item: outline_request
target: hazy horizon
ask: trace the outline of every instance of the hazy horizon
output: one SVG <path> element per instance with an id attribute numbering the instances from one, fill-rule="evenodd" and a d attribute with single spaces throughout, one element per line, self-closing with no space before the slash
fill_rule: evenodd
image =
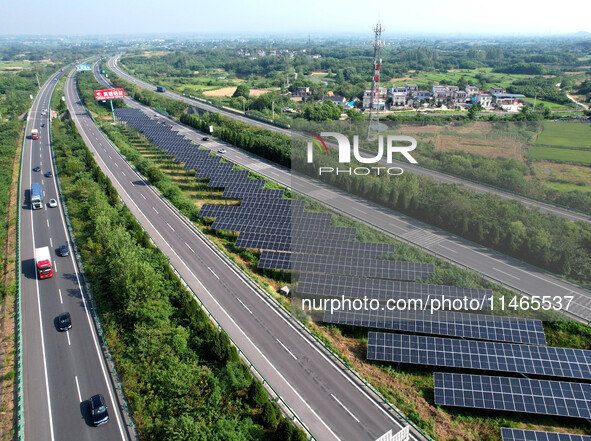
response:
<path id="1" fill-rule="evenodd" d="M 301 36 L 307 38 L 308 34 L 357 37 L 370 34 L 375 23 L 380 21 L 385 29 L 384 38 L 427 36 L 464 37 L 557 37 L 583 32 L 591 32 L 591 24 L 588 19 L 591 7 L 587 1 L 577 0 L 568 3 L 568 8 L 541 8 L 531 2 L 500 0 L 493 6 L 478 4 L 464 0 L 452 0 L 443 4 L 435 0 L 423 0 L 418 8 L 414 3 L 401 5 L 378 3 L 374 6 L 366 6 L 352 0 L 316 3 L 310 0 L 299 1 L 296 8 L 282 6 L 268 0 L 261 0 L 255 6 L 234 0 L 216 3 L 185 0 L 173 0 L 163 4 L 152 1 L 129 0 L 125 2 L 106 0 L 95 10 L 87 11 L 88 5 L 70 0 L 55 0 L 49 3 L 33 0 L 29 2 L 14 3 L 3 8 L 5 12 L 0 36 L 95 37 L 151 35 L 159 36 L 187 34 L 206 37 L 215 36 Z"/>

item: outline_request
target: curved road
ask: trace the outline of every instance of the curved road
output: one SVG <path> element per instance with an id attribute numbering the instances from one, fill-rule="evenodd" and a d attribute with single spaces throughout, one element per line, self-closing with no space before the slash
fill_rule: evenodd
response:
<path id="1" fill-rule="evenodd" d="M 74 82 L 74 76 L 70 75 L 66 83 L 66 102 L 80 133 L 102 169 L 111 180 L 121 197 L 142 225 L 187 283 L 256 367 L 319 441 L 332 440 L 373 441 L 390 429 L 401 426 L 388 408 L 329 355 L 305 332 L 256 286 L 240 273 L 236 266 L 211 244 L 163 198 L 134 171 L 97 127 L 80 101 Z"/>
<path id="2" fill-rule="evenodd" d="M 42 115 L 43 109 L 50 109 L 51 96 L 56 83 L 63 73 L 58 71 L 45 83 L 35 99 L 29 114 L 25 132 L 28 136 L 33 128 L 39 129 L 40 140 L 25 139 L 21 175 L 21 235 L 20 250 L 21 278 L 23 398 L 24 439 L 34 441 L 126 441 L 132 439 L 120 414 L 121 403 L 117 401 L 111 376 L 106 365 L 97 330 L 89 312 L 87 294 L 81 286 L 79 274 L 72 253 L 67 257 L 59 257 L 56 250 L 62 242 L 71 245 L 55 180 L 56 172 L 52 164 L 50 145 L 50 117 Z M 96 428 L 89 424 L 87 400 L 96 393 L 104 394 L 110 414 L 110 422 Z M 34 260 L 34 248 L 49 246 L 53 262 L 54 276 L 48 279 L 38 280 Z M 44 208 L 32 211 L 30 203 L 31 181 L 41 183 L 44 193 Z M 56 316 L 67 311 L 71 313 L 73 328 L 67 332 L 58 332 L 55 323 Z M 50 198 L 58 200 L 58 208 L 49 208 L 47 204 Z M 41 167 L 41 172 L 31 171 L 36 166 Z M 50 171 L 54 177 L 46 177 L 45 173 Z"/>
<path id="3" fill-rule="evenodd" d="M 393 160 L 391 164 L 402 168 L 406 171 L 410 171 L 417 174 L 428 176 L 440 182 L 455 184 L 460 184 L 478 193 L 492 193 L 504 199 L 519 200 L 528 206 L 537 208 L 543 212 L 548 212 L 575 221 L 591 222 L 591 215 L 560 207 L 489 186 L 473 182 L 441 172 L 424 168 L 404 162 Z M 234 113 L 177 94 L 169 91 L 162 94 L 172 99 L 185 102 L 195 107 L 211 112 L 218 112 L 229 118 L 239 120 L 252 125 L 265 128 L 289 136 L 293 134 L 292 130 L 280 128 L 263 122 L 243 117 Z M 122 78 L 137 85 L 152 91 L 156 90 L 155 86 L 131 76 L 118 67 L 118 61 L 122 54 L 109 58 L 108 63 L 109 68 Z"/>

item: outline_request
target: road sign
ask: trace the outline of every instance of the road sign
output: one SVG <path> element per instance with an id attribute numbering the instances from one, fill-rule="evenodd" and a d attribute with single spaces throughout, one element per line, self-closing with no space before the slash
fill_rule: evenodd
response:
<path id="1" fill-rule="evenodd" d="M 97 100 L 116 99 L 124 98 L 124 89 L 120 88 L 116 89 L 96 90 L 94 91 L 95 95 L 95 99 Z"/>
<path id="2" fill-rule="evenodd" d="M 91 66 L 89 65 L 77 65 L 76 68 L 79 71 L 91 70 Z"/>

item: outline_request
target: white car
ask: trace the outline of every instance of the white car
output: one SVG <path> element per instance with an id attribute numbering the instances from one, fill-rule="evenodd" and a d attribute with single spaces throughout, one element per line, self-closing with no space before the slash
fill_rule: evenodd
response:
<path id="1" fill-rule="evenodd" d="M 56 205 L 58 205 L 56 200 L 54 199 L 50 199 L 49 203 L 49 207 L 54 208 L 58 206 Z"/>
<path id="2" fill-rule="evenodd" d="M 220 149 L 216 152 L 219 154 L 225 154 L 226 152 L 226 150 L 224 149 Z"/>

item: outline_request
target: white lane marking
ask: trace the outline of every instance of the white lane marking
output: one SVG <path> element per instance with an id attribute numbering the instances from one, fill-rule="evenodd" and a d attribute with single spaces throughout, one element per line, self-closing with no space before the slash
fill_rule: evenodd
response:
<path id="1" fill-rule="evenodd" d="M 337 399 L 335 395 L 331 393 L 331 395 L 336 402 L 348 412 L 351 417 L 355 419 L 359 424 L 360 422 L 360 420 L 348 409 Z"/>
<path id="2" fill-rule="evenodd" d="M 47 226 L 48 228 L 49 226 L 49 220 L 48 219 L 46 220 Z"/>
<path id="3" fill-rule="evenodd" d="M 117 167 L 119 167 L 118 163 L 115 162 L 114 165 Z"/>
<path id="4" fill-rule="evenodd" d="M 173 227 L 167 222 L 166 223 L 171 230 L 174 231 L 175 231 Z"/>
<path id="5" fill-rule="evenodd" d="M 187 247 L 188 247 L 191 252 L 195 253 L 195 252 L 187 242 L 184 242 Z"/>
<path id="6" fill-rule="evenodd" d="M 156 208 L 152 206 L 152 209 L 158 214 L 160 213 L 155 209 Z"/>
<path id="7" fill-rule="evenodd" d="M 219 276 L 209 267 L 208 266 L 209 271 L 219 280 Z"/>
<path id="8" fill-rule="evenodd" d="M 123 176 L 126 176 L 125 172 L 122 171 Z"/>
<path id="9" fill-rule="evenodd" d="M 401 227 L 400 226 L 393 223 L 389 223 L 389 225 L 393 227 L 403 231 L 408 231 L 405 228 Z"/>
<path id="10" fill-rule="evenodd" d="M 237 301 L 252 315 L 253 315 L 252 311 L 238 298 L 237 297 Z"/>
<path id="11" fill-rule="evenodd" d="M 50 247 L 53 247 L 52 240 L 51 236 L 50 239 Z"/>
<path id="12" fill-rule="evenodd" d="M 435 244 L 442 248 L 446 249 L 447 251 L 452 252 L 456 254 L 458 254 L 458 251 L 451 249 L 445 246 L 440 244 Z"/>
<path id="13" fill-rule="evenodd" d="M 82 402 L 81 394 L 78 379 L 76 375 L 75 378 L 75 379 L 77 391 L 79 399 L 79 402 Z"/>
<path id="14" fill-rule="evenodd" d="M 44 185 L 44 181 L 42 178 L 41 183 L 43 185 Z"/>
<path id="15" fill-rule="evenodd" d="M 112 156 L 110 155 L 108 155 L 111 160 L 112 158 Z"/>
<path id="16" fill-rule="evenodd" d="M 54 272 L 57 272 L 57 261 L 54 260 Z"/>
<path id="17" fill-rule="evenodd" d="M 297 358 L 283 343 L 278 339 L 276 339 L 279 344 L 296 360 L 297 360 Z"/>
<path id="18" fill-rule="evenodd" d="M 506 275 L 510 277 L 512 277 L 518 280 L 520 280 L 519 278 L 515 276 L 501 270 L 497 268 L 493 267 L 492 268 L 492 269 Z"/>
<path id="19" fill-rule="evenodd" d="M 359 212 L 365 214 L 365 212 L 355 207 L 350 207 L 351 209 Z"/>
<path id="20" fill-rule="evenodd" d="M 69 335 L 69 331 L 66 331 L 67 338 L 68 342 L 68 345 L 71 346 L 71 343 Z"/>
<path id="21" fill-rule="evenodd" d="M 58 289 L 59 296 L 60 300 L 60 303 L 63 304 L 62 293 L 61 294 L 61 289 Z"/>
<path id="22" fill-rule="evenodd" d="M 140 193 L 141 196 L 145 199 L 147 198 L 142 194 Z"/>

